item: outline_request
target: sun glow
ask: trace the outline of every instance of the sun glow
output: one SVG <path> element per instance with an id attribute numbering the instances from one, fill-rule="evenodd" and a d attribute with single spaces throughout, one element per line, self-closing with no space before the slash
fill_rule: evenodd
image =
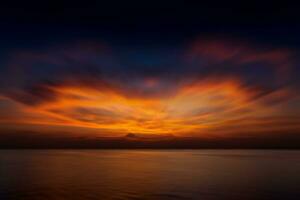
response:
<path id="1" fill-rule="evenodd" d="M 145 97 L 136 95 L 130 96 L 123 92 L 116 90 L 107 88 L 103 89 L 76 85 L 65 85 L 48 87 L 56 95 L 54 99 L 32 106 L 24 106 L 25 112 L 36 113 L 45 117 L 31 121 L 23 121 L 23 123 L 41 124 L 64 125 L 79 127 L 87 127 L 107 130 L 113 132 L 129 132 L 149 134 L 174 134 L 178 135 L 196 132 L 204 132 L 209 129 L 218 127 L 228 123 L 228 121 L 240 119 L 254 115 L 257 117 L 259 114 L 258 110 L 265 113 L 272 111 L 258 101 L 254 101 L 253 98 L 258 92 L 244 87 L 236 80 L 229 79 L 219 81 L 213 80 L 199 81 L 178 87 L 176 91 L 170 95 L 152 96 Z"/>

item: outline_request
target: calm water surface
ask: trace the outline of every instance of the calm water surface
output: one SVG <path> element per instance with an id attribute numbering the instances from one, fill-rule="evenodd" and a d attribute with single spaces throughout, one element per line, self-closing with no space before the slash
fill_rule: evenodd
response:
<path id="1" fill-rule="evenodd" d="M 106 200 L 115 199 L 121 200 L 126 199 L 190 199 L 211 200 L 226 199 L 230 200 L 271 199 L 300 199 L 300 151 L 281 151 L 239 150 L 0 150 L 0 200 L 13 199 L 41 199 L 102 199 Z"/>

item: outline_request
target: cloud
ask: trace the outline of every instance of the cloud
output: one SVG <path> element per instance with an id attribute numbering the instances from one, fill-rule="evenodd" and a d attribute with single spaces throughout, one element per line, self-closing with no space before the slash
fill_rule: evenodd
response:
<path id="1" fill-rule="evenodd" d="M 187 61 L 192 64 L 195 63 L 201 67 L 202 72 L 210 74 L 210 73 L 223 74 L 229 74 L 237 76 L 242 76 L 244 79 L 249 80 L 253 83 L 257 82 L 262 83 L 261 79 L 266 79 L 270 82 L 274 81 L 278 86 L 278 83 L 286 83 L 290 77 L 295 64 L 295 52 L 289 49 L 280 47 L 275 48 L 273 47 L 249 44 L 232 40 L 212 39 L 200 39 L 195 41 L 187 52 Z"/>
<path id="2" fill-rule="evenodd" d="M 136 51 L 132 54 L 92 42 L 73 45 L 64 45 L 47 48 L 43 50 L 27 51 L 13 54 L 7 65 L 0 89 L 1 96 L 5 97 L 6 101 L 11 101 L 17 104 L 22 113 L 43 117 L 31 119 L 25 118 L 21 123 L 59 125 L 65 125 L 77 127 L 95 128 L 112 132 L 154 134 L 196 135 L 216 133 L 220 134 L 245 132 L 241 126 L 249 127 L 254 132 L 260 131 L 267 132 L 274 129 L 273 124 L 281 124 L 284 130 L 295 129 L 299 130 L 292 121 L 299 118 L 299 104 L 294 102 L 299 96 L 295 85 L 290 85 L 289 79 L 296 74 L 288 74 L 294 70 L 295 52 L 287 49 L 266 47 L 260 47 L 239 42 L 235 42 L 216 39 L 206 40 L 202 39 L 194 42 L 186 49 L 180 49 L 181 55 L 167 53 L 163 50 L 151 51 L 151 58 L 158 59 L 154 62 L 146 61 L 147 51 Z M 284 111 L 291 107 L 292 101 L 294 110 Z M 6 114 L 1 112 L 2 119 Z M 269 126 L 264 128 L 261 124 Z"/>

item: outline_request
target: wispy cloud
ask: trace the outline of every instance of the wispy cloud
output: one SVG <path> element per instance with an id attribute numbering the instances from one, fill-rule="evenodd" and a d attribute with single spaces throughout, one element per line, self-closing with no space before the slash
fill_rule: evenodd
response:
<path id="1" fill-rule="evenodd" d="M 157 58 L 156 62 L 145 62 L 145 52 L 130 54 L 118 51 L 101 44 L 89 43 L 51 47 L 45 50 L 20 52 L 12 55 L 2 80 L 0 104 L 8 103 L 12 105 L 11 112 L 15 109 L 20 110 L 21 116 L 29 115 L 33 117 L 9 117 L 10 122 L 21 123 L 54 125 L 93 128 L 121 133 L 165 134 L 202 136 L 209 134 L 220 136 L 228 134 L 246 134 L 246 128 L 250 132 L 262 132 L 267 133 L 274 131 L 300 130 L 296 122 L 300 117 L 299 93 L 297 89 L 297 84 L 289 82 L 297 75 L 293 74 L 295 66 L 297 52 L 288 49 L 269 47 L 217 39 L 199 39 L 182 49 L 177 49 L 178 54 L 167 53 L 159 49 L 150 57 Z M 1 111 L 1 120 L 5 119 L 6 112 Z M 124 63 L 124 56 L 129 58 Z M 173 55 L 164 57 L 161 55 Z"/>

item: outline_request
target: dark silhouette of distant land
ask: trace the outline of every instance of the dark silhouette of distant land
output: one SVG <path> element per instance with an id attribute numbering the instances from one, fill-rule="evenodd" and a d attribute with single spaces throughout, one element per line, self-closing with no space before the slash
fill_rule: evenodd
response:
<path id="1" fill-rule="evenodd" d="M 178 137 L 171 135 L 150 135 L 129 133 L 119 137 L 101 137 L 79 136 L 74 137 L 70 134 L 63 133 L 59 134 L 40 134 L 32 132 L 7 132 L 3 133 L 0 133 L 0 149 L 21 148 L 39 149 L 48 148 L 52 149 L 59 148 L 68 148 L 91 149 L 151 149 L 201 149 L 205 148 L 214 149 L 236 149 L 234 148 L 243 149 L 300 149 L 300 133 L 283 133 L 285 134 L 277 133 L 279 134 L 273 133 L 269 135 L 248 137 L 209 138 L 193 137 Z"/>

